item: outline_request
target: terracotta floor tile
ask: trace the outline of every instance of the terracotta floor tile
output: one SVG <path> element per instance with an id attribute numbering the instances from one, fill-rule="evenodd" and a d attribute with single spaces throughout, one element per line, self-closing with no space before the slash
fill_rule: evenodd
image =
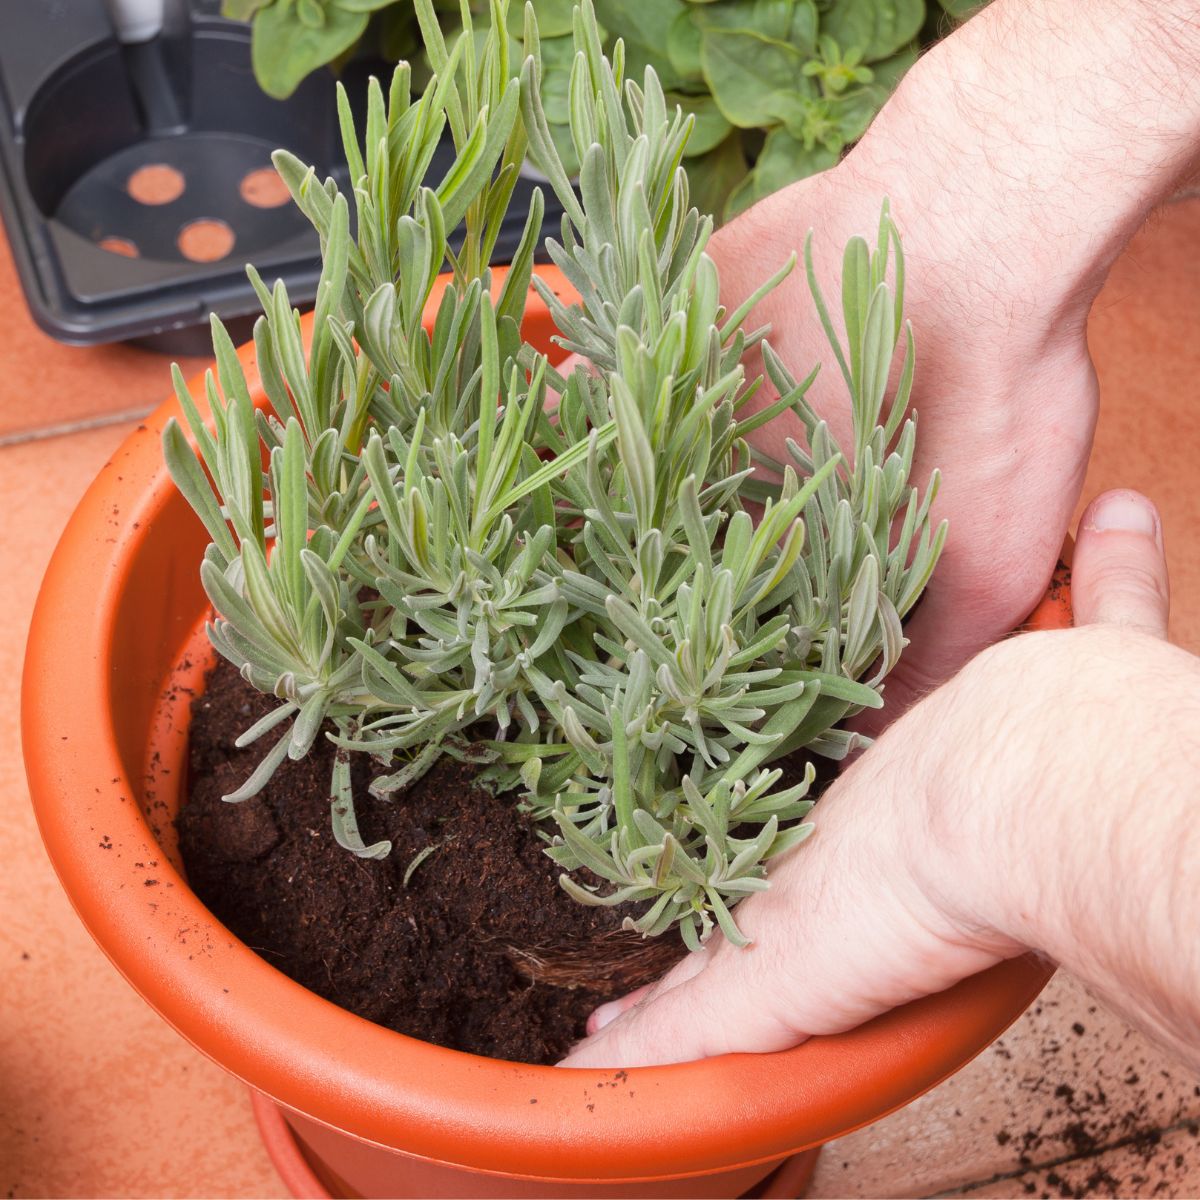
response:
<path id="1" fill-rule="evenodd" d="M 144 414 L 170 394 L 169 357 L 128 346 L 72 347 L 57 343 L 38 329 L 28 311 L 7 243 L 0 229 L 0 311 L 5 314 L 6 327 L 0 348 L 4 369 L 0 376 L 0 443 L 34 430 L 91 421 L 119 413 L 129 417 Z M 204 363 L 202 359 L 186 359 L 182 364 L 188 376 Z"/>
<path id="2" fill-rule="evenodd" d="M 1023 1200 L 1028 1197 L 1142 1197 L 1192 1197 L 1200 1195 L 1200 1126 L 1190 1125 L 1155 1136 L 1133 1138 L 1129 1143 L 1095 1156 L 1079 1158 L 992 1182 L 958 1193 L 973 1200 L 984 1197 Z"/>
<path id="3" fill-rule="evenodd" d="M 1200 450 L 1200 197 L 1166 206 L 1120 258 L 1093 310 L 1088 338 L 1101 383 L 1102 411 L 1084 493 L 1084 502 L 1110 487 L 1134 487 L 1148 494 L 1160 507 L 1171 572 L 1173 599 L 1171 640 L 1200 653 L 1200 478 L 1195 467 Z"/>
<path id="4" fill-rule="evenodd" d="M 916 1197 L 951 1191 L 972 1183 L 1107 1147 L 1130 1137 L 1200 1118 L 1200 1082 L 1116 1016 L 1105 1011 L 1077 982 L 1060 972 L 1048 986 L 1037 1004 L 997 1043 L 958 1074 L 902 1111 L 825 1148 L 810 1197 Z"/>
<path id="5" fill-rule="evenodd" d="M 0 510 L 23 518 L 10 521 L 0 542 L 0 709 L 11 717 L 0 725 L 0 827 L 4 830 L 0 876 L 0 1187 L 0 1196 L 285 1196 L 257 1138 L 246 1089 L 201 1056 L 164 1024 L 116 973 L 74 915 L 43 852 L 26 790 L 16 717 L 25 637 L 35 596 L 57 535 L 87 484 L 131 426 L 125 425 L 0 449 Z"/>

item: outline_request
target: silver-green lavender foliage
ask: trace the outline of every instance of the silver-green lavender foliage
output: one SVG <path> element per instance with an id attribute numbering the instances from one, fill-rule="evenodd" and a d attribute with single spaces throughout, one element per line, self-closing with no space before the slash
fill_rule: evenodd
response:
<path id="1" fill-rule="evenodd" d="M 254 331 L 258 366 L 273 411 L 257 412 L 227 332 L 213 321 L 216 374 L 205 378 L 210 428 L 176 372 L 176 388 L 196 449 L 174 421 L 164 435 L 170 473 L 212 536 L 200 572 L 214 609 L 211 642 L 253 685 L 281 702 L 238 743 L 270 739 L 259 767 L 229 801 L 254 796 L 285 758 L 301 758 L 325 735 L 339 747 L 331 783 L 333 835 L 349 852 L 378 858 L 389 844 L 364 845 L 355 821 L 348 754 L 367 751 L 389 767 L 371 791 L 392 797 L 446 753 L 485 760 L 487 778 L 542 821 L 565 888 L 585 904 L 642 903 L 636 929 L 658 935 L 677 923 L 693 948 L 717 925 L 738 942 L 733 905 L 766 885 L 766 863 L 804 838 L 812 775 L 785 787 L 775 760 L 800 747 L 838 759 L 853 741 L 838 723 L 881 700 L 882 682 L 905 646 L 901 624 L 933 570 L 945 535 L 928 517 L 936 478 L 922 495 L 909 482 L 916 426 L 907 413 L 914 349 L 902 317 L 903 261 L 885 208 L 875 249 L 855 238 L 844 252 L 842 344 L 809 266 L 810 288 L 852 401 L 854 446 L 841 449 L 805 400 L 806 389 L 746 322 L 754 303 L 788 273 L 790 262 L 736 313 L 720 306 L 717 269 L 705 251 L 713 223 L 690 206 L 682 159 L 692 120 L 667 104 L 654 73 L 624 81 L 622 48 L 606 61 L 589 4 L 576 9 L 570 128 L 582 169 L 574 192 L 540 106 L 537 26 L 527 6 L 524 64 L 509 64 L 503 0 L 492 0 L 490 29 L 445 43 L 428 0 L 418 6 L 436 78 L 416 103 L 402 63 L 385 100 L 378 86 L 370 96 L 363 151 L 342 97 L 342 124 L 353 197 L 281 151 L 275 163 L 320 235 L 324 260 L 309 351 L 282 283 L 270 293 L 251 271 L 265 310 Z M 520 337 L 542 207 L 537 195 L 514 264 L 500 282 L 486 267 L 521 162 L 529 152 L 566 208 L 560 237 L 546 246 L 580 296 L 563 300 L 534 276 L 566 347 L 591 362 L 566 377 Z M 787 409 L 799 415 L 807 435 L 766 485 L 754 477 L 748 433 Z M 778 401 L 751 416 L 743 355 L 758 342 Z M 448 125 L 459 157 L 435 188 L 424 184 L 435 145 Z M 905 362 L 894 398 L 885 400 L 895 354 Z M 434 283 L 448 264 L 454 280 L 439 294 Z M 447 238 L 462 223 L 457 251 Z"/>

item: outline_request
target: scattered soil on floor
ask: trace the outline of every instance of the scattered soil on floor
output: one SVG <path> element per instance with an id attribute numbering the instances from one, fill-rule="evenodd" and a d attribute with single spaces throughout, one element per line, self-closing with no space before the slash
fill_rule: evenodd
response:
<path id="1" fill-rule="evenodd" d="M 566 895 L 536 829 L 518 812 L 512 796 L 496 796 L 473 783 L 476 767 L 445 757 L 407 791 L 386 802 L 369 796 L 370 779 L 382 770 L 364 753 L 351 756 L 357 819 L 366 844 L 388 837 L 393 852 L 382 860 L 359 859 L 335 844 L 330 825 L 329 782 L 335 747 L 322 740 L 304 761 L 285 762 L 259 797 L 235 805 L 220 799 L 243 783 L 273 736 L 242 751 L 232 748 L 236 737 L 277 702 L 254 690 L 223 660 L 209 675 L 204 694 L 193 703 L 187 796 L 177 820 L 182 857 L 192 889 L 224 924 L 277 968 L 316 993 L 374 1022 L 436 1044 L 506 1060 L 555 1063 L 582 1034 L 587 1016 L 597 1004 L 656 978 L 685 952 L 677 933 L 650 940 L 619 930 L 625 911 L 583 906 Z M 530 961 L 551 964 L 538 978 L 570 975 L 581 960 L 591 986 L 562 987 L 530 979 Z"/>
<path id="2" fill-rule="evenodd" d="M 1153 1104 L 1149 1099 L 1154 1086 L 1129 1065 L 1115 1096 L 1103 1090 L 1105 1073 L 1115 1078 L 1119 1069 L 1107 1063 L 1093 1086 L 1065 1081 L 1093 1062 L 1093 1048 L 1076 1049 L 1073 1044 L 1090 1032 L 1083 1019 L 1067 1025 L 1063 1021 L 1050 1027 L 1064 1036 L 1048 1036 L 1041 1046 L 1041 1073 L 1023 1075 L 1016 1086 L 1027 1095 L 1011 1109 L 1013 1124 L 994 1133 L 998 1146 L 1015 1146 L 1020 1173 L 996 1178 L 1011 1178 L 1014 1196 L 1040 1197 L 1044 1200 L 1079 1200 L 1084 1197 L 1169 1196 L 1176 1187 L 1185 1156 L 1168 1157 L 1161 1145 L 1164 1132 L 1183 1128 L 1191 1138 L 1200 1138 L 1200 1127 L 1184 1117 L 1193 1110 L 1192 1098 L 1200 1096 L 1200 1085 L 1191 1089 L 1191 1097 L 1180 1096 L 1174 1109 L 1163 1112 L 1164 1090 L 1158 1090 Z M 1042 1105 L 1042 1120 L 1023 1129 L 1015 1122 L 1038 1109 Z M 1006 1060 L 1014 1057 L 1001 1038 L 991 1053 Z M 1160 1067 L 1160 1089 L 1173 1085 L 1169 1070 Z M 1031 1011 L 1037 1017 L 1043 1016 L 1044 1001 L 1036 1002 Z M 1094 1018 L 1098 1007 L 1090 1004 L 1082 1017 Z M 1045 1005 L 1054 1010 L 1059 1002 L 1051 999 Z M 1125 1030 L 1125 1040 L 1136 1037 L 1132 1030 Z"/>

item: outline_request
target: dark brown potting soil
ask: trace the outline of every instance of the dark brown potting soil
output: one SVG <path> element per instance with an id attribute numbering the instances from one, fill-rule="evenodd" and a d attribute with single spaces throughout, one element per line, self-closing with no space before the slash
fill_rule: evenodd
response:
<path id="1" fill-rule="evenodd" d="M 209 675 L 204 693 L 192 706 L 188 792 L 176 822 L 189 883 L 214 914 L 248 945 L 290 977 L 340 1006 L 400 1032 L 448 1047 L 512 1061 L 554 1063 L 583 1035 L 587 1016 L 597 1004 L 656 978 L 685 951 L 676 932 L 649 941 L 619 929 L 624 911 L 583 906 L 561 890 L 558 867 L 544 854 L 544 842 L 509 796 L 497 796 L 473 782 L 477 768 L 444 756 L 420 781 L 390 800 L 375 799 L 367 789 L 377 765 L 363 753 L 351 756 L 356 812 L 364 842 L 392 839 L 392 854 L 381 860 L 359 859 L 337 845 L 330 827 L 329 781 L 335 747 L 323 739 L 302 762 L 286 761 L 260 796 L 236 805 L 220 800 L 245 780 L 270 741 L 238 751 L 235 738 L 277 702 L 252 689 L 224 660 Z"/>

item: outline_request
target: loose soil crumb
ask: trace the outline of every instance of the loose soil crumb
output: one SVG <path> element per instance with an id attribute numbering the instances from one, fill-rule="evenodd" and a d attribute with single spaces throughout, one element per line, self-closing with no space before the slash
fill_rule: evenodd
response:
<path id="1" fill-rule="evenodd" d="M 206 691 L 192 706 L 189 793 L 177 820 L 181 853 L 192 888 L 216 916 L 244 941 L 284 973 L 327 999 L 379 1024 L 432 1043 L 497 1058 L 536 1063 L 555 1063 L 584 1032 L 586 1017 L 596 1005 L 660 975 L 684 950 L 676 933 L 648 941 L 619 930 L 623 911 L 579 905 L 558 884 L 559 868 L 543 853 L 543 842 L 509 797 L 497 797 L 474 784 L 475 767 L 445 757 L 419 782 L 391 801 L 375 800 L 367 791 L 376 764 L 366 755 L 351 756 L 356 812 L 365 843 L 391 838 L 393 851 L 381 861 L 359 859 L 337 846 L 330 828 L 329 778 L 335 747 L 322 741 L 304 761 L 284 763 L 262 794 L 238 805 L 220 800 L 242 783 L 270 743 L 232 750 L 235 738 L 276 703 L 253 690 L 228 663 L 221 662 L 209 676 Z M 595 987 L 566 988 L 529 981 L 527 957 L 560 961 L 574 953 L 595 956 L 619 967 Z"/>
<path id="2" fill-rule="evenodd" d="M 1178 1122 L 1186 1107 L 1165 1114 L 1159 1105 L 1149 1106 L 1147 1092 L 1110 1097 L 1099 1081 L 1093 1088 L 1057 1080 L 1061 1069 L 1074 1069 L 1081 1061 L 1071 1044 L 1050 1037 L 1041 1047 L 1041 1073 L 1027 1075 L 1017 1084 L 1021 1090 L 1047 1100 L 1041 1122 L 1026 1127 L 1012 1126 L 994 1132 L 998 1146 L 1015 1146 L 1019 1171 L 987 1182 L 1011 1179 L 1015 1195 L 1018 1183 L 1023 1194 L 1049 1200 L 1172 1194 L 1178 1182 L 1170 1172 L 1173 1160 L 1176 1171 L 1183 1165 L 1162 1153 L 1162 1124 L 1166 1128 L 1182 1128 L 1197 1137 L 1200 1127 Z M 1126 1086 L 1138 1085 L 1141 1076 L 1130 1067 L 1122 1080 Z M 1066 1026 L 1076 1038 L 1088 1032 L 1081 1020 Z M 1032 1105 L 1024 1103 L 1012 1109 L 1013 1119 L 1027 1114 Z M 1040 1001 L 1032 1011 L 1040 1017 L 1044 1008 Z M 1088 1006 L 1088 1014 L 1096 1014 L 1096 1006 Z M 1064 1064 L 1060 1052 L 1071 1055 Z M 1156 1099 L 1161 1102 L 1165 1093 L 1157 1092 Z"/>

